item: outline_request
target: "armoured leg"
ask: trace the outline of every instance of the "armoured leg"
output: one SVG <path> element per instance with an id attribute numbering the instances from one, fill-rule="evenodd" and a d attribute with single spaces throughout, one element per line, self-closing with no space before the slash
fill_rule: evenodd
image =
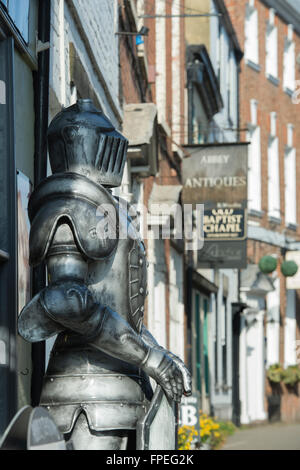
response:
<path id="1" fill-rule="evenodd" d="M 98 432 L 92 431 L 89 427 L 85 413 L 81 413 L 78 418 L 75 424 L 71 435 L 70 440 L 75 450 L 127 450 L 128 432 L 120 430 L 112 431 L 102 431 Z"/>

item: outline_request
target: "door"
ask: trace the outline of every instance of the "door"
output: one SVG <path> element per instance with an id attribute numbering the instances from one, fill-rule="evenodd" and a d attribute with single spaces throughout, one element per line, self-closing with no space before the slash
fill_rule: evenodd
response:
<path id="1" fill-rule="evenodd" d="M 193 352 L 194 364 L 193 368 L 194 384 L 194 388 L 200 393 L 201 399 L 201 407 L 203 411 L 208 413 L 210 411 L 209 394 L 210 389 L 209 384 L 209 359 L 208 352 L 209 348 L 208 341 L 208 315 L 209 299 L 198 290 L 193 290 Z"/>

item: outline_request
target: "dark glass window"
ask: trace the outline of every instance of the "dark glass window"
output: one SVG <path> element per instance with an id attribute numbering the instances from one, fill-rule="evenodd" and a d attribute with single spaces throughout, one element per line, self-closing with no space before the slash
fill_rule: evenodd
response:
<path id="1" fill-rule="evenodd" d="M 30 0 L 0 0 L 2 4 L 4 4 L 11 18 L 15 25 L 18 29 L 25 42 L 28 43 L 29 37 L 29 16 Z"/>

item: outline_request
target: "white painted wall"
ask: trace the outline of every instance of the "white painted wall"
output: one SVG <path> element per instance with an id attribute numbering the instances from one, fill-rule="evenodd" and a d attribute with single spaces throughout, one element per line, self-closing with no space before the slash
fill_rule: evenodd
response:
<path id="1" fill-rule="evenodd" d="M 264 404 L 265 384 L 265 349 L 264 326 L 264 320 L 265 310 L 263 309 L 264 301 L 262 297 L 245 296 L 243 300 L 250 308 L 245 310 L 241 318 L 240 349 L 240 389 L 241 411 L 241 424 L 247 424 L 254 421 L 264 420 L 267 418 Z"/>
<path id="2" fill-rule="evenodd" d="M 148 245 L 147 254 L 149 263 L 148 274 L 148 289 L 149 293 L 148 298 L 148 329 L 162 347 L 167 347 L 166 323 L 166 269 L 164 247 L 164 240 L 153 240 L 151 237 L 152 232 L 151 231 L 148 240 Z"/>
<path id="3" fill-rule="evenodd" d="M 156 101 L 158 112 L 158 120 L 165 122 L 166 120 L 166 19 L 159 17 L 155 19 L 156 25 L 155 24 L 156 29 Z M 166 4 L 165 0 L 155 0 L 155 15 L 166 15 Z"/>
<path id="4" fill-rule="evenodd" d="M 51 5 L 51 33 L 50 66 L 50 106 L 58 113 L 60 105 L 69 106 L 77 98 L 71 93 L 69 64 L 70 60 L 69 51 L 69 43 L 73 42 L 105 114 L 119 127 L 121 112 L 118 95 L 119 91 L 119 70 L 118 37 L 115 33 L 117 29 L 117 0 L 101 0 L 101 9 L 97 0 L 52 0 Z M 98 70 L 96 70 L 95 64 L 97 64 Z"/>
<path id="5" fill-rule="evenodd" d="M 184 360 L 184 310 L 183 287 L 183 257 L 171 246 L 170 253 L 170 271 L 169 275 L 170 285 L 169 297 L 170 319 L 170 340 L 169 349 L 175 354 Z"/>
<path id="6" fill-rule="evenodd" d="M 264 408 L 264 381 L 265 377 L 264 364 L 264 328 L 263 323 L 264 315 L 264 311 L 258 311 L 255 317 L 255 322 L 247 328 L 246 337 L 247 370 L 248 402 L 248 414 L 250 422 L 253 421 L 266 419 L 266 414 Z"/>
<path id="7" fill-rule="evenodd" d="M 287 367 L 291 365 L 295 365 L 297 363 L 296 350 L 296 290 L 286 290 L 286 312 L 284 330 L 285 334 L 284 343 L 284 366 Z"/>
<path id="8" fill-rule="evenodd" d="M 274 282 L 275 291 L 267 293 L 267 353 L 267 368 L 271 365 L 279 362 L 279 346 L 280 324 L 280 282 L 278 277 Z"/>

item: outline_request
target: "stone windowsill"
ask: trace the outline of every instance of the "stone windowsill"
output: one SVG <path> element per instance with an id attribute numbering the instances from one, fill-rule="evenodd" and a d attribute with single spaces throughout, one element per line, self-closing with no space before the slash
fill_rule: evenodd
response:
<path id="1" fill-rule="evenodd" d="M 293 231 L 297 231 L 298 227 L 298 224 L 288 223 L 286 224 L 286 228 Z"/>
<path id="2" fill-rule="evenodd" d="M 291 97 L 292 97 L 294 93 L 293 90 L 289 89 L 291 88 L 284 87 L 284 92 Z"/>
<path id="3" fill-rule="evenodd" d="M 278 86 L 279 86 L 280 82 L 280 80 L 276 77 L 272 76 L 274 75 L 268 74 L 267 73 L 267 78 L 273 85 Z"/>
<path id="4" fill-rule="evenodd" d="M 260 65 L 255 63 L 248 59 L 246 59 L 246 64 L 251 68 L 257 72 L 260 72 L 261 71 L 261 67 Z"/>
<path id="5" fill-rule="evenodd" d="M 248 215 L 251 217 L 262 218 L 264 214 L 264 212 L 260 210 L 252 209 L 250 208 L 248 211 Z"/>
<path id="6" fill-rule="evenodd" d="M 281 223 L 281 218 L 276 217 L 272 216 L 268 216 L 268 218 L 269 222 L 273 224 L 280 225 Z"/>

